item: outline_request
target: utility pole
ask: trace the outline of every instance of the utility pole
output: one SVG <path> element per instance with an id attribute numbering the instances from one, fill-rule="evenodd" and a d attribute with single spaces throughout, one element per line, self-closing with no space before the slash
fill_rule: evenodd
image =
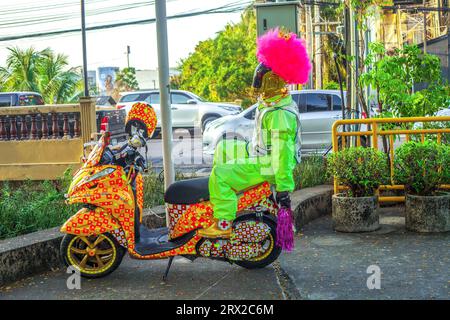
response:
<path id="1" fill-rule="evenodd" d="M 322 88 L 322 78 L 321 57 L 321 50 L 320 17 L 320 8 L 318 5 L 314 5 L 314 50 L 315 72 L 315 89 L 319 89 Z"/>
<path id="2" fill-rule="evenodd" d="M 396 17 L 396 31 L 398 48 L 402 48 L 403 46 L 403 41 L 401 27 L 401 13 L 400 6 L 397 6 Z"/>
<path id="3" fill-rule="evenodd" d="M 450 83 L 450 1 L 448 0 L 447 1 L 447 6 L 449 10 L 447 12 L 447 79 Z"/>
<path id="4" fill-rule="evenodd" d="M 166 12 L 166 0 L 155 0 L 156 23 L 157 39 L 158 63 L 159 84 L 160 96 L 161 120 L 162 133 L 163 151 L 164 178 L 165 190 L 175 181 L 174 166 L 172 160 L 172 124 L 170 98 L 169 75 L 168 52 L 167 21 Z M 166 223 L 169 223 L 168 218 Z"/>
<path id="5" fill-rule="evenodd" d="M 129 57 L 131 50 L 130 52 L 130 47 L 131 46 L 127 45 L 127 53 L 126 51 L 127 57 L 127 64 L 129 70 L 130 67 Z"/>
<path id="6" fill-rule="evenodd" d="M 351 86 L 351 106 L 352 110 L 357 110 L 357 65 L 359 57 L 358 56 L 359 52 L 358 47 L 357 34 L 356 23 L 357 25 L 354 9 L 350 9 L 350 47 L 351 45 L 350 56 L 354 57 L 351 63 L 351 79 L 352 77 Z"/>
<path id="7" fill-rule="evenodd" d="M 423 51 L 425 55 L 427 52 L 427 16 L 426 11 L 423 11 Z M 423 6 L 425 7 L 426 4 L 426 0 L 423 0 Z"/>
<path id="8" fill-rule="evenodd" d="M 356 109 L 357 100 L 356 93 L 356 54 L 357 54 L 355 37 L 356 29 L 356 23 L 353 10 L 350 6 L 346 6 L 344 13 L 345 25 L 345 41 L 346 55 L 352 57 L 352 61 L 347 61 L 347 109 L 348 111 Z"/>
<path id="9" fill-rule="evenodd" d="M 305 3 L 305 16 L 306 28 L 307 46 L 308 54 L 310 58 L 314 58 L 313 43 L 313 33 L 312 20 L 311 9 L 311 5 Z M 313 89 L 313 73 L 316 71 L 314 66 L 314 69 L 310 72 L 308 85 L 309 89 Z"/>
<path id="10" fill-rule="evenodd" d="M 82 41 L 83 61 L 83 65 L 84 95 L 85 97 L 89 97 L 88 73 L 87 68 L 87 59 L 86 38 L 85 17 L 85 1 L 81 0 L 81 21 Z"/>

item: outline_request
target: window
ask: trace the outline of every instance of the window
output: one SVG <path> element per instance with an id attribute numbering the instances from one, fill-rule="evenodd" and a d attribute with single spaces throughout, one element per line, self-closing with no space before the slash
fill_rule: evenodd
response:
<path id="1" fill-rule="evenodd" d="M 299 112 L 300 113 L 305 113 L 306 111 L 306 94 L 299 94 L 298 96 L 298 100 L 296 101 L 298 106 Z"/>
<path id="2" fill-rule="evenodd" d="M 203 102 L 207 102 L 207 100 L 203 99 L 205 98 L 199 97 L 200 96 L 194 94 L 191 92 L 190 94 L 194 97 L 199 101 Z"/>
<path id="3" fill-rule="evenodd" d="M 44 103 L 42 97 L 35 95 L 20 95 L 19 98 L 19 103 L 17 103 L 21 106 L 39 105 L 43 105 Z"/>
<path id="4" fill-rule="evenodd" d="M 14 99 L 13 95 L 0 95 L 0 107 L 7 107 L 12 106 Z"/>
<path id="5" fill-rule="evenodd" d="M 149 95 L 145 101 L 146 102 L 150 104 L 160 104 L 160 97 L 159 93 L 153 93 Z"/>
<path id="6" fill-rule="evenodd" d="M 255 116 L 257 107 L 252 107 L 254 108 L 250 111 L 246 113 L 244 117 L 247 119 L 251 120 L 255 119 Z M 250 108 L 252 108 L 251 106 Z"/>
<path id="7" fill-rule="evenodd" d="M 341 103 L 342 101 L 340 97 L 336 95 L 334 95 L 333 98 L 333 111 L 338 111 L 342 110 L 342 105 Z"/>
<path id="8" fill-rule="evenodd" d="M 176 93 L 171 93 L 171 99 L 173 104 L 187 104 L 188 99 L 189 100 L 193 100 L 191 98 L 184 94 Z"/>
<path id="9" fill-rule="evenodd" d="M 123 96 L 120 100 L 120 102 L 131 102 L 144 101 L 148 98 L 149 94 L 150 93 L 138 93 L 134 94 L 131 94 Z"/>
<path id="10" fill-rule="evenodd" d="M 330 111 L 331 109 L 331 95 L 325 94 L 308 93 L 307 95 L 306 93 L 306 108 L 307 112 L 315 112 Z"/>

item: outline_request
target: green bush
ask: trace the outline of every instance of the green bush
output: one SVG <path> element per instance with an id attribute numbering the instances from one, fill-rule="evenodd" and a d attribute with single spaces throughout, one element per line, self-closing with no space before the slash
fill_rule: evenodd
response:
<path id="1" fill-rule="evenodd" d="M 70 180 L 61 179 L 57 181 L 50 181 L 38 182 L 34 181 L 16 182 L 3 182 L 0 186 L 0 239 L 12 237 L 44 229 L 58 226 L 62 224 L 72 215 L 78 211 L 79 207 L 66 205 L 64 195 L 67 189 L 67 185 Z"/>
<path id="2" fill-rule="evenodd" d="M 326 173 L 326 165 L 324 157 L 319 155 L 313 155 L 304 159 L 303 159 L 301 163 L 294 168 L 294 180 L 296 185 L 295 188 L 296 190 L 319 185 L 331 183 L 329 178 Z"/>
<path id="3" fill-rule="evenodd" d="M 62 225 L 67 219 L 78 211 L 80 207 L 79 205 L 66 205 L 64 195 L 67 191 L 73 176 L 70 171 L 66 171 L 61 179 L 54 181 L 40 181 L 6 182 L 0 183 L 0 239 L 8 238 L 37 231 Z M 163 198 L 164 182 L 154 173 L 150 172 L 148 175 L 144 176 L 144 207 L 150 207 L 163 204 Z M 190 176 L 177 173 L 176 179 L 188 178 Z"/>
<path id="4" fill-rule="evenodd" d="M 330 81 L 326 83 L 325 83 L 323 87 L 324 90 L 339 90 L 340 88 L 339 83 L 338 83 L 334 81 Z M 344 87 L 343 90 L 345 90 Z"/>
<path id="5" fill-rule="evenodd" d="M 394 170 L 394 178 L 397 184 L 405 184 L 405 189 L 407 193 L 415 195 L 427 196 L 435 194 L 441 184 L 449 182 L 450 172 L 449 165 L 450 147 L 446 145 L 442 145 L 429 141 L 421 142 L 411 141 L 404 144 L 395 151 Z"/>
<path id="6" fill-rule="evenodd" d="M 66 171 L 61 179 L 54 181 L 40 181 L 6 182 L 0 183 L 0 239 L 12 237 L 62 225 L 67 219 L 79 210 L 80 205 L 66 205 L 64 195 L 67 191 L 73 176 L 70 171 Z M 297 189 L 314 186 L 328 182 L 326 177 L 324 159 L 320 156 L 313 156 L 306 159 L 296 168 L 294 173 Z M 144 178 L 144 207 L 151 207 L 164 204 L 163 196 L 164 192 L 164 183 L 162 176 L 150 171 Z M 195 177 L 195 174 L 176 172 L 176 180 L 186 179 Z"/>
<path id="7" fill-rule="evenodd" d="M 339 182 L 350 188 L 346 192 L 348 196 L 357 197 L 373 196 L 377 188 L 382 184 L 387 183 L 389 174 L 387 158 L 386 154 L 378 150 L 372 148 L 356 147 L 351 147 L 330 155 L 328 162 L 327 171 L 330 176 L 333 176 L 339 180 Z"/>
<path id="8" fill-rule="evenodd" d="M 443 177 L 442 184 L 450 184 L 450 145 L 446 144 L 447 145 L 443 145 L 443 154 L 444 152 L 443 159 L 442 171 Z"/>

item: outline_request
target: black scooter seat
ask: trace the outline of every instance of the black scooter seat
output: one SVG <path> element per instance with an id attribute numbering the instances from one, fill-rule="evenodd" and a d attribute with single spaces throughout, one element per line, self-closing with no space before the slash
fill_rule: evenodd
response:
<path id="1" fill-rule="evenodd" d="M 185 180 L 175 182 L 169 186 L 164 195 L 164 199 L 166 203 L 173 204 L 194 204 L 202 201 L 206 201 L 210 199 L 209 191 L 208 187 L 209 177 L 204 177 L 200 178 L 197 178 Z"/>
<path id="2" fill-rule="evenodd" d="M 141 225 L 139 229 L 140 236 L 135 246 L 135 250 L 138 254 L 143 255 L 148 255 L 155 254 L 171 250 L 180 247 L 188 242 L 195 234 L 195 230 L 182 236 L 175 239 L 168 240 L 168 228 L 147 229 L 145 226 Z"/>

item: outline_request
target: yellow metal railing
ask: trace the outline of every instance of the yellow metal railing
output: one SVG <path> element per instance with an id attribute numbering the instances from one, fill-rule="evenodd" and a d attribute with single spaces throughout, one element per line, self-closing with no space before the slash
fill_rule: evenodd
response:
<path id="1" fill-rule="evenodd" d="M 361 141 L 360 137 L 365 136 L 371 139 L 371 148 L 379 149 L 379 141 L 380 137 L 387 136 L 389 145 L 389 154 L 391 177 L 391 185 L 382 185 L 377 192 L 378 196 L 380 191 L 393 190 L 404 190 L 404 186 L 395 184 L 393 180 L 394 170 L 394 137 L 397 135 L 406 135 L 405 140 L 406 142 L 410 141 L 412 135 L 420 135 L 423 142 L 425 139 L 425 135 L 429 134 L 436 135 L 436 141 L 441 144 L 442 134 L 450 134 L 450 128 L 422 129 L 406 129 L 402 128 L 396 129 L 388 129 L 384 130 L 380 128 L 380 124 L 392 124 L 426 122 L 450 122 L 450 116 L 441 116 L 437 117 L 420 117 L 398 118 L 381 118 L 355 119 L 339 120 L 335 121 L 332 127 L 332 132 L 333 152 L 336 152 L 347 147 L 347 137 L 356 137 L 356 145 L 361 146 Z M 385 196 L 379 195 L 379 202 L 404 202 L 405 196 Z M 351 129 L 355 125 L 360 126 L 367 125 L 367 131 L 339 131 L 344 125 L 346 129 Z M 340 185 L 336 178 L 334 181 L 334 194 L 342 190 L 347 188 Z M 445 184 L 440 188 L 450 189 L 450 184 Z M 342 144 L 339 145 L 339 137 Z"/>

